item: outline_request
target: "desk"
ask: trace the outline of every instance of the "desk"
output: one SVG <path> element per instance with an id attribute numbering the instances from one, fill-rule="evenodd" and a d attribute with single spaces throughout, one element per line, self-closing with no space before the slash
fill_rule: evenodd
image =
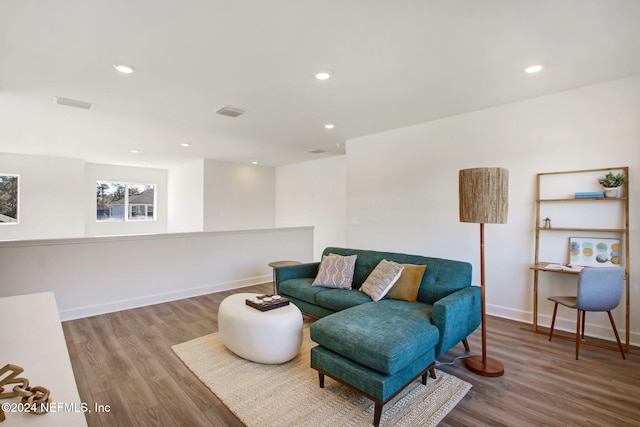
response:
<path id="1" fill-rule="evenodd" d="M 41 386 L 50 390 L 52 404 L 56 411 L 38 415 L 21 412 L 5 412 L 6 419 L 2 424 L 12 427 L 23 426 L 56 426 L 87 427 L 85 416 L 81 409 L 81 402 L 77 388 L 53 292 L 42 293 L 0 298 L 0 368 L 8 363 L 22 367 L 24 370 L 19 376 L 30 380 L 29 386 Z M 1 399 L 0 403 L 20 403 L 20 397 Z"/>
<path id="2" fill-rule="evenodd" d="M 533 294 L 533 332 L 548 335 L 547 331 L 542 331 L 538 329 L 538 276 L 540 271 L 545 272 L 549 272 L 563 274 L 569 274 L 577 276 L 580 271 L 550 269 L 547 266 L 554 263 L 542 262 L 531 266 L 530 269 L 534 271 Z M 625 276 L 626 292 L 626 329 L 625 352 L 629 352 L 630 347 L 630 337 L 629 333 L 630 321 L 629 314 L 630 310 L 629 303 L 629 283 L 628 276 Z M 618 347 L 587 340 L 584 340 L 580 342 L 587 344 L 618 351 Z M 575 341 L 575 337 L 554 333 L 554 337 L 571 340 Z"/>

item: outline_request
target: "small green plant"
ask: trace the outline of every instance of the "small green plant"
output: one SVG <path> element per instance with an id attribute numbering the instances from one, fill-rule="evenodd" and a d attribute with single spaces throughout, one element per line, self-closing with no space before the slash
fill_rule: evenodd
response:
<path id="1" fill-rule="evenodd" d="M 609 171 L 605 176 L 598 179 L 598 182 L 606 188 L 615 188 L 625 183 L 625 177 L 623 173 L 619 173 L 615 174 L 613 172 Z"/>

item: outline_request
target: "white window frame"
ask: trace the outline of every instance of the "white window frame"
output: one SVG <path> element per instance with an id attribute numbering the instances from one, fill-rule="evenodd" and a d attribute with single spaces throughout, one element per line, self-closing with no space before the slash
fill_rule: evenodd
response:
<path id="1" fill-rule="evenodd" d="M 20 205 L 20 184 L 21 180 L 19 174 L 11 173 L 0 173 L 0 176 L 7 177 L 15 177 L 17 180 L 16 203 L 16 216 L 15 221 L 4 222 L 4 221 L 0 222 L 0 225 L 19 225 L 20 221 L 20 210 L 21 212 Z"/>
<path id="2" fill-rule="evenodd" d="M 110 217 L 107 219 L 97 219 L 97 195 L 95 201 L 96 222 L 102 222 L 100 223 L 111 222 L 148 222 L 157 220 L 157 184 L 153 183 L 144 183 L 122 182 L 118 181 L 96 180 L 96 189 L 99 184 L 116 185 L 120 185 L 124 186 L 124 194 L 123 219 Z M 133 206 L 129 204 L 129 193 L 130 188 L 135 186 L 148 186 L 153 187 L 154 198 L 153 199 L 152 209 L 153 217 L 149 219 L 146 214 L 148 211 L 148 205 L 144 204 L 145 215 L 134 219 L 132 218 L 132 210 Z"/>

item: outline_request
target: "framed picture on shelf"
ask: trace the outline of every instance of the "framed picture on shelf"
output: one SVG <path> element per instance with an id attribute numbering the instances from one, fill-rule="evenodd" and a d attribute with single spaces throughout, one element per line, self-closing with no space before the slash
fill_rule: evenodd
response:
<path id="1" fill-rule="evenodd" d="M 622 253 L 620 239 L 614 238 L 578 237 L 569 237 L 569 264 L 593 267 L 603 267 L 620 266 Z"/>

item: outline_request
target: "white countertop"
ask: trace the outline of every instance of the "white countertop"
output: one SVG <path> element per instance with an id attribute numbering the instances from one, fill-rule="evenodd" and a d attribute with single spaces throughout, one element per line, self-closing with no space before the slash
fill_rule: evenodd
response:
<path id="1" fill-rule="evenodd" d="M 52 403 L 55 410 L 43 415 L 5 411 L 6 420 L 0 424 L 1 427 L 34 426 L 87 426 L 75 380 L 55 299 L 52 292 L 0 298 L 0 369 L 7 364 L 20 365 L 24 370 L 18 377 L 29 378 L 29 387 L 41 386 L 50 390 Z M 20 397 L 0 399 L 0 404 L 20 404 Z M 11 391 L 6 385 L 5 392 Z"/>

